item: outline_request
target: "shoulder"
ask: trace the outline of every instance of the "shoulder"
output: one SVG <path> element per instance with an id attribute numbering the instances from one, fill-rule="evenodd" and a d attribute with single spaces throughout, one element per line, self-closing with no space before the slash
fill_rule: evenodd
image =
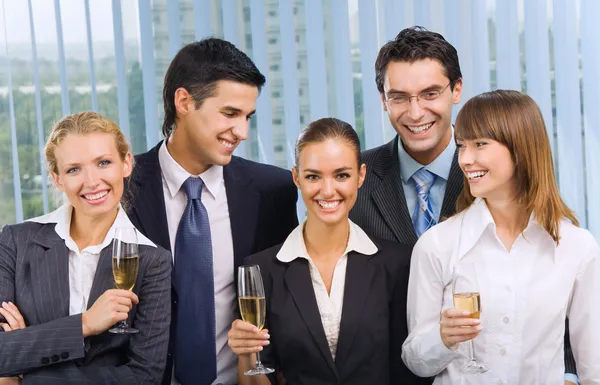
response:
<path id="1" fill-rule="evenodd" d="M 260 163 L 234 156 L 227 167 L 233 168 L 246 175 L 250 176 L 255 185 L 276 188 L 296 188 L 293 183 L 291 171 L 276 166 Z"/>
<path id="2" fill-rule="evenodd" d="M 593 256 L 600 257 L 600 247 L 591 232 L 583 228 L 573 225 L 570 221 L 563 219 L 560 224 L 560 238 L 558 248 L 560 250 L 564 250 L 571 254 L 573 250 L 578 250 L 582 253 L 573 253 L 584 257 L 588 257 Z"/>
<path id="3" fill-rule="evenodd" d="M 274 264 L 277 260 L 276 256 L 284 244 L 282 243 L 276 245 L 259 252 L 251 255 L 243 259 L 245 264 L 256 264 L 262 267 L 263 269 L 263 265 L 266 268 Z"/>
<path id="4" fill-rule="evenodd" d="M 139 244 L 139 251 L 140 255 L 145 257 L 162 261 L 171 261 L 171 253 L 167 250 L 159 245 L 154 246 Z"/>
<path id="5" fill-rule="evenodd" d="M 433 254 L 444 254 L 450 252 L 454 249 L 456 240 L 458 239 L 461 218 L 464 214 L 464 212 L 455 215 L 439 223 L 423 233 L 416 243 L 413 249 L 413 256 L 426 253 Z"/>
<path id="6" fill-rule="evenodd" d="M 35 222 L 23 222 L 23 223 L 8 225 L 3 226 L 0 230 L 0 239 L 3 243 L 10 238 L 16 243 L 21 244 L 26 242 L 35 237 L 39 232 L 41 230 L 47 226 L 53 227 L 56 225 L 52 223 L 47 224 Z"/>
<path id="7" fill-rule="evenodd" d="M 362 152 L 361 156 L 362 162 L 367 164 L 368 165 L 378 158 L 380 153 L 388 146 L 389 146 L 389 143 L 388 143 Z"/>

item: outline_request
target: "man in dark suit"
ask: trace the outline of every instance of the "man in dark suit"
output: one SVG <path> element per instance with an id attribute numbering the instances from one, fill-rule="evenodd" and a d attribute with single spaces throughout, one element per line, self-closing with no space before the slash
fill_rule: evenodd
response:
<path id="1" fill-rule="evenodd" d="M 219 39 L 211 38 L 187 45 L 176 55 L 165 76 L 163 96 L 165 116 L 163 132 L 166 139 L 149 152 L 136 156 L 136 167 L 131 188 L 133 196 L 129 203 L 129 215 L 133 223 L 150 239 L 174 253 L 173 282 L 173 306 L 171 340 L 163 384 L 237 384 L 237 361 L 227 344 L 227 334 L 237 308 L 235 278 L 237 269 L 244 257 L 282 242 L 298 223 L 296 212 L 297 191 L 289 171 L 232 156 L 233 151 L 248 135 L 250 118 L 255 112 L 256 100 L 265 79 L 250 59 L 230 43 Z"/>
<path id="2" fill-rule="evenodd" d="M 455 211 L 455 201 L 463 186 L 463 177 L 457 162 L 457 154 L 451 121 L 453 105 L 459 103 L 462 95 L 462 78 L 456 49 L 439 34 L 416 27 L 404 30 L 380 49 L 376 62 L 376 81 L 384 109 L 388 114 L 391 123 L 398 135 L 389 143 L 363 152 L 363 160 L 367 165 L 367 175 L 350 218 L 369 234 L 381 238 L 413 245 L 425 230 L 439 222 L 440 218 L 451 216 Z"/>

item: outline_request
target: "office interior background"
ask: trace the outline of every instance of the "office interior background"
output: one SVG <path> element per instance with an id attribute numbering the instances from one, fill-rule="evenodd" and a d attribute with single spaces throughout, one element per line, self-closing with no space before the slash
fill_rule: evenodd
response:
<path id="1" fill-rule="evenodd" d="M 135 154 L 148 150 L 161 140 L 163 78 L 170 61 L 182 45 L 209 36 L 226 38 L 248 54 L 268 79 L 259 99 L 249 139 L 236 150 L 236 155 L 290 169 L 293 163 L 293 146 L 298 133 L 308 121 L 334 115 L 354 125 L 366 150 L 391 140 L 395 134 L 384 112 L 375 83 L 374 64 L 379 48 L 405 27 L 419 25 L 442 34 L 458 49 L 464 80 L 463 97 L 453 116 L 471 96 L 493 89 L 516 89 L 527 93 L 538 102 L 547 124 L 561 192 L 582 223 L 600 240 L 600 103 L 600 35 L 596 25 L 600 10 L 600 1 L 594 0 L 0 0 L 0 225 L 16 223 L 51 211 L 61 203 L 45 170 L 42 147 L 53 124 L 65 114 L 92 109 L 113 119 L 128 136 Z"/>

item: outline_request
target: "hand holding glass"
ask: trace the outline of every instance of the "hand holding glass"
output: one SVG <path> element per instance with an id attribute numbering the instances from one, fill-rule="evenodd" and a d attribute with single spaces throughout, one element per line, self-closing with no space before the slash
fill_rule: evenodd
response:
<path id="1" fill-rule="evenodd" d="M 465 310 L 470 312 L 470 318 L 480 319 L 481 302 L 475 265 L 470 263 L 460 263 L 455 266 L 453 273 L 453 300 L 455 308 Z M 483 373 L 489 370 L 486 366 L 476 360 L 474 352 L 473 339 L 468 341 L 470 349 L 470 361 L 460 369 L 466 373 Z"/>
<path id="2" fill-rule="evenodd" d="M 113 239 L 112 270 L 117 289 L 131 291 L 134 287 L 138 273 L 139 263 L 139 256 L 137 240 L 137 233 L 135 228 L 117 228 Z M 139 330 L 129 326 L 126 321 L 122 321 L 116 326 L 110 329 L 109 332 L 119 334 L 130 334 L 139 332 Z M 131 243 L 122 242 L 123 238 L 132 241 Z"/>
<path id="3" fill-rule="evenodd" d="M 249 266 L 240 266 L 238 269 L 238 295 L 240 311 L 243 321 L 247 322 L 255 326 L 261 331 L 264 326 L 266 315 L 266 311 L 265 294 L 260 269 L 258 265 L 251 265 Z M 260 360 L 260 355 L 257 351 L 256 356 L 256 366 L 243 374 L 250 376 L 273 373 L 273 369 L 263 366 Z"/>

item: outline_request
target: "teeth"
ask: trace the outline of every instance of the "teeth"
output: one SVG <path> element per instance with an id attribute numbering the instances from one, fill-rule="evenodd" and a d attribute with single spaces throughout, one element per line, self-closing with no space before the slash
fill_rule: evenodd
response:
<path id="1" fill-rule="evenodd" d="M 84 197 L 88 200 L 97 200 L 102 198 L 108 194 L 108 191 L 104 191 L 93 195 L 84 195 Z"/>
<path id="2" fill-rule="evenodd" d="M 338 206 L 340 202 L 340 201 L 329 202 L 321 200 L 317 202 L 320 206 L 326 209 L 332 209 Z"/>
<path id="3" fill-rule="evenodd" d="M 479 171 L 475 172 L 467 172 L 467 175 L 468 179 L 473 179 L 481 177 L 487 174 L 487 171 Z"/>
<path id="4" fill-rule="evenodd" d="M 234 144 L 230 142 L 223 140 L 219 139 L 219 142 L 224 146 L 228 148 L 233 148 L 234 146 Z"/>
<path id="5" fill-rule="evenodd" d="M 414 133 L 420 133 L 430 128 L 433 124 L 434 123 L 429 123 L 429 124 L 418 126 L 410 127 L 412 126 L 407 126 L 410 131 Z"/>

